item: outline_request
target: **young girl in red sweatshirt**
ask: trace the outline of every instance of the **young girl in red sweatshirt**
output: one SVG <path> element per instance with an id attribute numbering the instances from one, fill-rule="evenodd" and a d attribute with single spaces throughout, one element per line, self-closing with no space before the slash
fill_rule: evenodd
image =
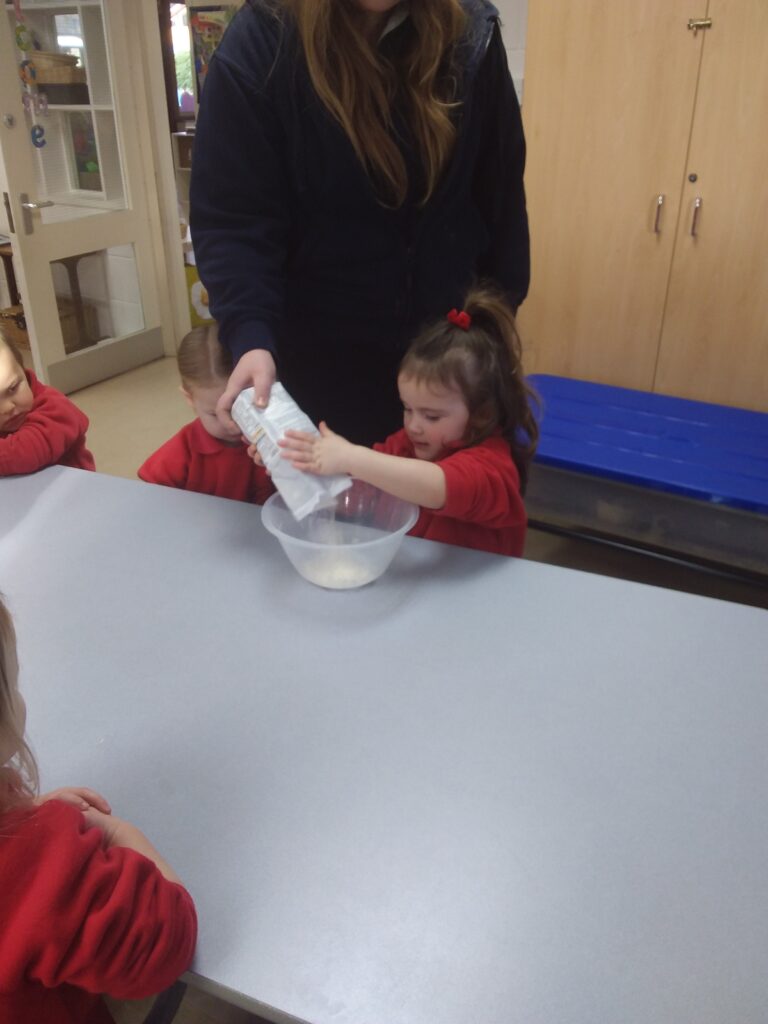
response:
<path id="1" fill-rule="evenodd" d="M 33 372 L 24 369 L 20 353 L 13 343 L 4 335 L 0 326 L 0 477 L 35 472 L 51 465 L 60 465 L 89 470 L 95 469 L 93 456 L 86 446 L 86 433 L 89 423 L 84 413 L 59 391 L 39 382 Z"/>
<path id="2" fill-rule="evenodd" d="M 348 442 L 321 423 L 319 437 L 290 430 L 280 443 L 284 454 L 297 468 L 317 474 L 346 473 L 421 507 L 420 516 L 410 535 L 518 557 L 523 551 L 527 520 L 522 496 L 539 431 L 531 409 L 532 394 L 522 373 L 520 344 L 512 311 L 499 295 L 487 287 L 470 291 L 462 311 L 454 310 L 424 331 L 410 346 L 399 369 L 398 386 L 404 411 L 404 427 L 371 450 Z"/>
<path id="3" fill-rule="evenodd" d="M 10 615 L 0 599 L 0 1024 L 114 1024 L 100 993 L 120 999 L 144 998 L 168 988 L 190 964 L 196 940 L 196 916 L 192 901 L 173 870 L 137 828 L 113 815 L 105 798 L 85 788 L 60 789 L 37 797 L 37 767 L 24 737 L 26 707 L 18 689 L 18 665 L 15 637 Z"/>
<path id="4" fill-rule="evenodd" d="M 186 425 L 144 462 L 137 472 L 143 481 L 226 498 L 262 504 L 273 492 L 274 488 L 264 468 L 251 461 L 237 427 L 226 428 L 216 415 L 216 404 L 224 391 L 231 369 L 231 355 L 220 343 L 216 324 L 194 328 L 182 339 L 177 355 L 182 394 L 197 416 L 194 421 Z"/>

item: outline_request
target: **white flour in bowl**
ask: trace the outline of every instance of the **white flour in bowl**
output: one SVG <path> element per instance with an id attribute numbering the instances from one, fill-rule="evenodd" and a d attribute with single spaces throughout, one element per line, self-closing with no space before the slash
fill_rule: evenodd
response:
<path id="1" fill-rule="evenodd" d="M 362 586 L 372 581 L 379 574 L 376 570 L 357 561 L 340 555 L 321 555 L 301 563 L 301 572 L 311 582 L 321 587 L 329 589 L 350 589 Z"/>

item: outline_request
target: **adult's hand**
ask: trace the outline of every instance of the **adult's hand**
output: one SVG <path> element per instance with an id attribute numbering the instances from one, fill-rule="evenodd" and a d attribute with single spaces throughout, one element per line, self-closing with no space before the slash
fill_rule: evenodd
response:
<path id="1" fill-rule="evenodd" d="M 217 404 L 216 411 L 221 423 L 230 428 L 235 426 L 230 414 L 231 407 L 242 390 L 250 387 L 254 387 L 254 404 L 262 408 L 268 404 L 271 388 L 276 379 L 276 367 L 272 355 L 265 349 L 254 349 L 246 353 L 241 357 L 230 376 L 225 390 Z"/>

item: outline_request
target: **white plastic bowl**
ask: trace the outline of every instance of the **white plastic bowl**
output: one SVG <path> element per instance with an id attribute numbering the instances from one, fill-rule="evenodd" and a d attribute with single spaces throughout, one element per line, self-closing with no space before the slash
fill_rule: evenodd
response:
<path id="1" fill-rule="evenodd" d="M 375 580 L 385 572 L 399 548 L 403 537 L 414 525 L 418 517 L 418 506 L 387 494 L 369 484 L 354 480 L 352 486 L 338 496 L 334 507 L 316 511 L 297 522 L 279 494 L 272 495 L 262 507 L 262 521 L 267 530 L 277 538 L 287 556 L 300 575 L 313 584 L 329 589 L 349 589 L 363 586 Z"/>

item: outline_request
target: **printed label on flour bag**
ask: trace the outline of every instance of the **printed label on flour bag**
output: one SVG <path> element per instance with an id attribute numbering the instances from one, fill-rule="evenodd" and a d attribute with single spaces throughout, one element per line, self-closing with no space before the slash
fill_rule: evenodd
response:
<path id="1" fill-rule="evenodd" d="M 272 386 L 269 403 L 263 410 L 253 405 L 253 387 L 242 391 L 232 406 L 231 415 L 245 436 L 255 443 L 262 460 L 279 492 L 296 519 L 300 520 L 317 509 L 333 506 L 337 495 L 351 486 L 351 479 L 344 475 L 338 475 L 319 477 L 304 473 L 293 466 L 281 456 L 277 443 L 289 429 L 319 434 L 317 428 L 278 381 Z"/>

